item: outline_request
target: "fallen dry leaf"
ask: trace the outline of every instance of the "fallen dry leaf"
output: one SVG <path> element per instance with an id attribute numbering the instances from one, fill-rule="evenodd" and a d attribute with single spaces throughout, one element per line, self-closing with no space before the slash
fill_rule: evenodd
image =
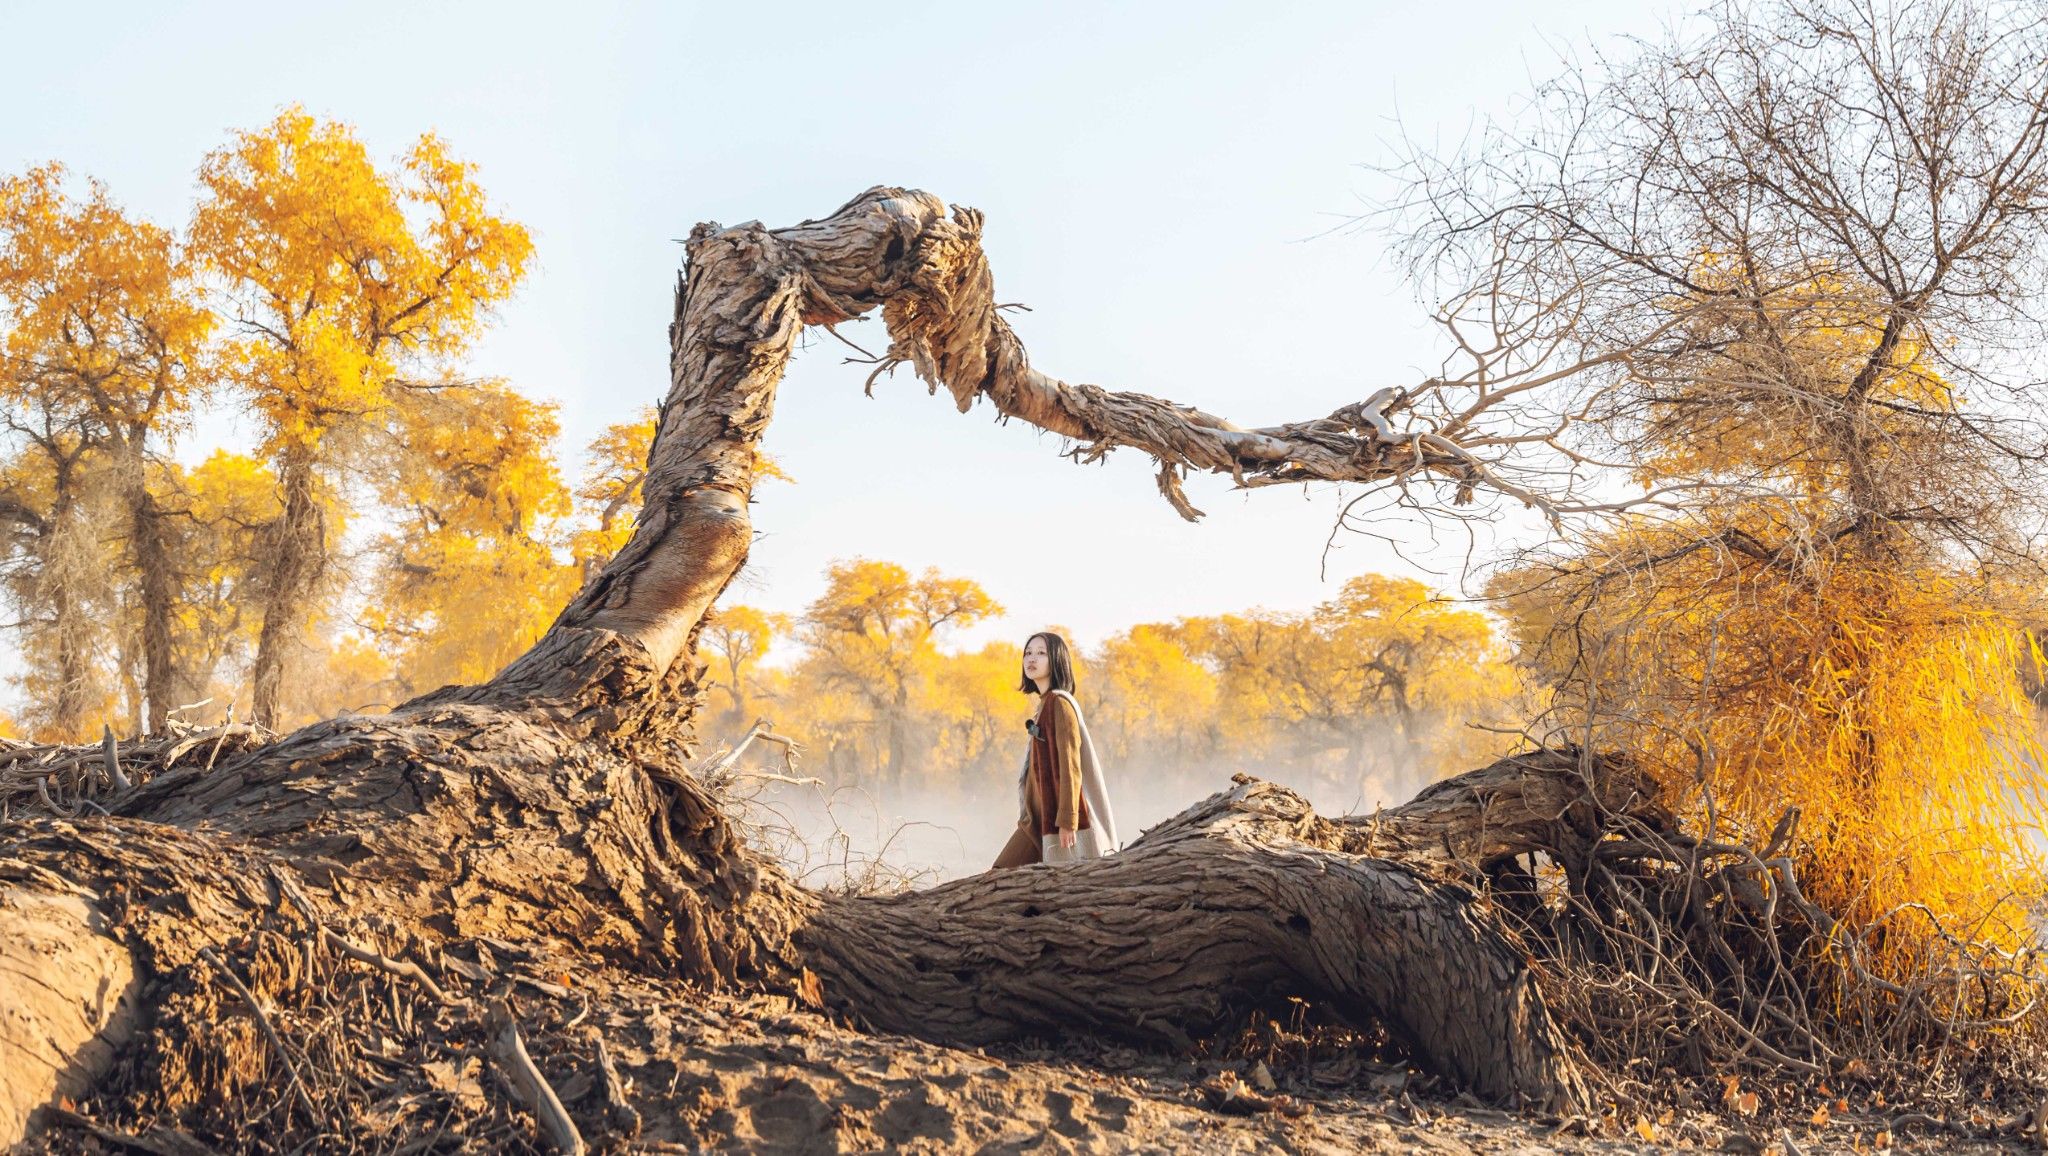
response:
<path id="1" fill-rule="evenodd" d="M 454 1061 L 435 1061 L 421 1065 L 422 1073 L 434 1089 L 451 1097 L 464 1110 L 479 1111 L 486 1107 L 485 1096 L 478 1077 L 481 1071 L 480 1061 L 473 1056 L 462 1060 L 459 1067 Z"/>

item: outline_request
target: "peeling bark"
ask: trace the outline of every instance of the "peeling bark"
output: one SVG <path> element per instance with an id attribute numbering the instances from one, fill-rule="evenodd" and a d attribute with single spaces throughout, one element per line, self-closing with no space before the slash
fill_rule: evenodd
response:
<path id="1" fill-rule="evenodd" d="M 772 417 L 775 390 L 804 328 L 844 322 L 880 310 L 893 342 L 878 371 L 909 364 L 935 390 L 945 387 L 963 412 L 984 397 L 1002 414 L 1087 444 L 1086 457 L 1130 446 L 1160 461 L 1162 491 L 1186 514 L 1177 479 L 1188 468 L 1225 473 L 1245 483 L 1310 480 L 1371 482 L 1431 472 L 1468 482 L 1469 467 L 1452 446 L 1394 431 L 1385 416 L 1396 391 L 1385 390 L 1318 420 L 1250 431 L 1196 409 L 1146 395 L 1062 382 L 1037 370 L 1000 313 L 980 238 L 983 216 L 920 191 L 876 187 L 823 219 L 788 227 L 698 225 L 691 233 L 671 331 L 671 390 L 662 405 L 644 486 L 644 503 L 633 538 L 563 611 L 547 636 L 476 696 L 529 705 L 577 698 L 614 667 L 602 637 L 637 645 L 665 679 L 642 689 L 666 694 L 672 665 L 694 666 L 694 637 L 708 608 L 744 562 L 752 528 L 747 513 L 758 440 Z"/>
<path id="2" fill-rule="evenodd" d="M 824 983 L 825 999 L 886 1030 L 974 1045 L 1082 1028 L 1183 1047 L 1228 1029 L 1253 1009 L 1283 1014 L 1289 997 L 1305 998 L 1358 1024 L 1383 1023 L 1426 1064 L 1492 1100 L 1551 1109 L 1583 1107 L 1586 1096 L 1569 1044 L 1547 1013 L 1518 948 L 1472 902 L 1472 892 L 1398 861 L 1345 853 L 1340 828 L 1316 817 L 1298 794 L 1242 775 L 1237 785 L 1161 825 L 1120 855 L 1076 865 L 995 872 L 900 896 L 828 900 L 797 938 Z"/>
<path id="3" fill-rule="evenodd" d="M 1256 480 L 1376 480 L 1463 468 L 1425 438 L 1388 436 L 1388 391 L 1318 421 L 1251 431 L 1163 399 L 1062 382 L 1035 371 L 996 308 L 977 214 L 923 193 L 878 187 L 826 218 L 785 229 L 697 227 L 671 330 L 672 366 L 634 536 L 530 650 L 484 686 L 445 688 L 387 714 L 323 721 L 210 768 L 182 765 L 118 800 L 110 817 L 24 820 L 6 830 L 0 875 L 49 897 L 79 888 L 103 897 L 110 934 L 128 949 L 160 1020 L 142 1063 L 158 1074 L 155 1110 L 179 1112 L 205 1079 L 261 1073 L 261 1063 L 177 1000 L 200 987 L 201 947 L 246 941 L 253 966 L 290 968 L 251 928 L 309 919 L 353 942 L 404 945 L 429 958 L 453 943 L 539 943 L 664 983 L 820 995 L 849 1016 L 944 1041 L 971 1042 L 1066 1028 L 1184 1043 L 1226 1027 L 1235 1011 L 1300 993 L 1355 1019 L 1380 1019 L 1444 1074 L 1490 1098 L 1560 1108 L 1583 1107 L 1585 1087 L 1514 942 L 1456 881 L 1460 873 L 1571 834 L 1575 806 L 1639 806 L 1636 795 L 1586 802 L 1588 773 L 1573 759 L 1506 764 L 1377 817 L 1326 821 L 1289 792 L 1247 779 L 1104 862 L 983 877 L 904 897 L 859 900 L 811 895 L 744 846 L 706 788 L 684 770 L 703 687 L 694 645 L 706 613 L 745 561 L 756 444 L 771 417 L 775 391 L 800 331 L 881 310 L 893 339 L 887 363 L 907 363 L 964 409 L 985 396 L 1001 413 L 1085 442 L 1093 455 L 1129 445 L 1160 460 L 1162 490 L 1187 514 L 1177 472 L 1196 467 Z M 259 700 L 276 705 L 277 669 L 259 662 Z M 316 533 L 317 509 L 294 514 L 288 498 L 286 524 Z M 310 579 L 283 574 L 272 601 Z"/>

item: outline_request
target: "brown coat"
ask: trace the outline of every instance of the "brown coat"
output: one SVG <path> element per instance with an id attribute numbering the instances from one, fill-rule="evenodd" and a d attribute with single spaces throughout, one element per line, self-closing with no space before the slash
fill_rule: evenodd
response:
<path id="1" fill-rule="evenodd" d="M 1082 789 L 1080 721 L 1072 704 L 1058 694 L 1044 694 L 1036 717 L 1037 735 L 1030 741 L 1025 792 L 1026 814 L 1032 833 L 1040 837 L 1055 834 L 1060 830 L 1080 830 L 1090 828 L 1090 817 Z"/>

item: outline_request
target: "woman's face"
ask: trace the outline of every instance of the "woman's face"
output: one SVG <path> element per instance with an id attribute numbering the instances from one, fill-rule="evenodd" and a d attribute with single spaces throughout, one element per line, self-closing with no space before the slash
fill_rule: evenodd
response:
<path id="1" fill-rule="evenodd" d="M 1050 671 L 1049 651 L 1046 641 L 1043 637 L 1033 637 L 1026 645 L 1023 658 L 1023 667 L 1025 676 L 1035 681 L 1048 679 Z"/>

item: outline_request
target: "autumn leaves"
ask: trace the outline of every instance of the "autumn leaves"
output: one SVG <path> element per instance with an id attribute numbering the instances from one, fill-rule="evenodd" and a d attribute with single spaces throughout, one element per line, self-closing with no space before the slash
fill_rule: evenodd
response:
<path id="1" fill-rule="evenodd" d="M 1485 762 L 1509 747 L 1512 737 L 1465 725 L 1475 719 L 1514 729 L 1522 686 L 1486 615 L 1436 598 L 1421 582 L 1370 575 L 1350 580 L 1332 600 L 1304 614 L 1255 610 L 1131 626 L 1076 652 L 1079 692 L 1100 752 L 1126 774 L 1164 781 L 1188 776 L 1188 792 L 1222 775 L 1220 768 L 1257 767 L 1303 784 L 1325 782 L 1348 801 L 1365 783 L 1398 794 L 1424 780 Z M 1018 689 L 1022 638 L 1040 625 L 1018 622 L 1008 639 L 960 646 L 958 632 L 1002 613 L 1002 608 L 977 582 L 859 558 L 830 566 L 824 591 L 797 617 L 774 615 L 747 606 L 721 606 L 699 640 L 714 683 L 712 732 L 733 735 L 763 715 L 810 746 L 809 766 L 834 782 L 889 789 L 984 789 L 1014 774 L 1027 701 Z"/>
<path id="2" fill-rule="evenodd" d="M 533 253 L 527 231 L 491 206 L 471 167 L 428 134 L 390 163 L 379 163 L 350 128 L 290 108 L 262 128 L 237 133 L 200 163 L 198 200 L 183 232 L 131 218 L 107 189 L 49 164 L 0 183 L 0 570 L 24 659 L 25 722 L 49 739 L 160 727 L 175 707 L 217 718 L 229 705 L 271 726 L 397 700 L 448 681 L 485 677 L 531 641 L 630 524 L 647 433 L 644 419 L 607 434 L 580 492 L 569 489 L 557 460 L 555 407 L 464 372 L 463 358 L 497 306 L 518 287 Z M 254 421 L 254 453 L 224 447 L 188 466 L 196 414 L 241 412 Z"/>

